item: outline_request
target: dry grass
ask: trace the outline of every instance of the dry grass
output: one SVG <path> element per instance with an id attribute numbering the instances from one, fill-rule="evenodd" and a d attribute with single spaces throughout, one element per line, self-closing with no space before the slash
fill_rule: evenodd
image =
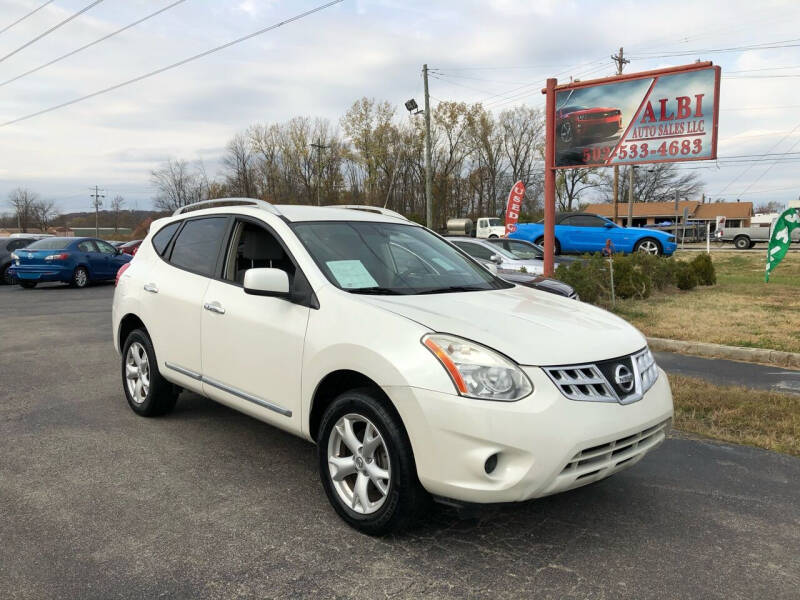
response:
<path id="1" fill-rule="evenodd" d="M 760 253 L 712 252 L 718 282 L 716 286 L 700 287 L 690 291 L 673 290 L 667 293 L 656 292 L 647 300 L 626 300 L 618 303 L 616 311 L 649 336 L 692 341 L 800 352 L 800 253 L 790 252 L 774 273 L 769 284 L 764 283 L 764 255 Z M 692 259 L 696 253 L 680 252 L 675 257 L 680 260 Z"/>
<path id="2" fill-rule="evenodd" d="M 729 442 L 752 445 L 766 449 L 800 456 L 800 395 L 785 394 L 769 391 L 753 390 L 735 386 L 718 386 L 700 379 L 671 375 L 669 379 L 671 384 L 675 407 L 674 425 L 678 429 Z"/>

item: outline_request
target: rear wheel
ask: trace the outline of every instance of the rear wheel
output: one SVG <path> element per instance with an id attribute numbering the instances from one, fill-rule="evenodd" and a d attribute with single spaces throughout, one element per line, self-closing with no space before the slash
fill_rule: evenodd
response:
<path id="1" fill-rule="evenodd" d="M 14 283 L 14 279 L 9 272 L 10 265 L 5 265 L 0 271 L 0 281 L 5 284 L 10 285 Z"/>
<path id="2" fill-rule="evenodd" d="M 174 407 L 177 400 L 177 394 L 175 388 L 161 376 L 153 347 L 147 332 L 141 329 L 136 329 L 129 334 L 123 346 L 122 359 L 122 382 L 127 401 L 132 410 L 138 414 L 147 417 L 163 415 L 171 411 Z"/>
<path id="3" fill-rule="evenodd" d="M 90 280 L 88 272 L 85 267 L 77 267 L 73 273 L 71 284 L 77 288 L 83 288 L 88 285 Z"/>
<path id="4" fill-rule="evenodd" d="M 317 441 L 320 476 L 329 501 L 341 518 L 353 527 L 369 535 L 383 535 L 401 527 L 415 516 L 426 495 L 418 481 L 410 443 L 399 419 L 368 389 L 344 392 L 327 408 L 323 416 Z"/>
<path id="5" fill-rule="evenodd" d="M 634 251 L 658 256 L 662 254 L 662 248 L 659 242 L 652 238 L 643 238 L 636 243 L 634 247 Z"/>
<path id="6" fill-rule="evenodd" d="M 561 252 L 561 247 L 559 242 L 558 239 L 554 239 L 554 254 L 558 256 Z M 539 237 L 534 243 L 543 247 L 544 247 L 544 237 Z"/>
<path id="7" fill-rule="evenodd" d="M 491 234 L 490 236 L 489 234 L 489 239 L 495 239 L 499 237 L 495 234 Z"/>
<path id="8" fill-rule="evenodd" d="M 734 239 L 734 244 L 736 248 L 741 250 L 748 249 L 750 246 L 751 240 L 746 236 L 742 235 L 738 236 Z"/>
<path id="9" fill-rule="evenodd" d="M 32 289 L 36 287 L 37 283 L 38 282 L 30 281 L 26 281 L 20 280 L 19 283 L 20 286 L 26 289 Z"/>

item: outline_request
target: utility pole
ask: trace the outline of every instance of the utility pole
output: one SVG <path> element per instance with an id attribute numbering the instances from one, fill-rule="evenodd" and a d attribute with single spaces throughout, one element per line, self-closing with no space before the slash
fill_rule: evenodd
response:
<path id="1" fill-rule="evenodd" d="M 96 215 L 95 224 L 95 237 L 99 238 L 99 210 L 104 205 L 102 200 L 106 195 L 99 193 L 105 190 L 99 190 L 97 185 L 93 187 L 88 189 L 94 189 L 94 194 L 90 194 L 90 198 L 93 199 L 92 203 L 95 210 L 95 217 Z"/>
<path id="2" fill-rule="evenodd" d="M 619 166 L 615 164 L 614 168 L 613 191 L 613 221 L 617 223 L 618 213 L 619 189 Z M 611 58 L 617 65 L 617 75 L 621 75 L 623 70 L 624 65 L 630 63 L 629 59 L 625 59 L 623 47 L 620 47 L 618 55 L 612 55 Z"/>
<path id="3" fill-rule="evenodd" d="M 428 81 L 428 68 L 426 63 L 423 67 L 424 93 L 425 142 L 425 182 L 426 204 L 426 225 L 429 229 L 433 227 L 432 208 L 432 186 L 431 131 L 430 105 Z"/>
<path id="4" fill-rule="evenodd" d="M 321 206 L 321 198 L 320 194 L 321 190 L 321 179 L 322 173 L 321 158 L 321 154 L 322 150 L 331 147 L 321 143 L 321 139 L 318 138 L 317 142 L 311 144 L 311 147 L 315 149 L 317 153 L 317 202 L 318 206 Z"/>
<path id="5" fill-rule="evenodd" d="M 629 165 L 629 179 L 628 202 L 628 208 L 627 227 L 632 227 L 633 213 L 634 180 L 634 175 L 635 165 Z"/>

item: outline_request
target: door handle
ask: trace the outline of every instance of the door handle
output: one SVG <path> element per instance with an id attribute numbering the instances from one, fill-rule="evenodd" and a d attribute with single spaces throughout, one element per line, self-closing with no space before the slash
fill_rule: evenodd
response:
<path id="1" fill-rule="evenodd" d="M 204 303 L 204 309 L 218 314 L 225 314 L 225 310 L 218 302 L 211 303 Z"/>
<path id="2" fill-rule="evenodd" d="M 158 293 L 158 288 L 156 284 L 152 283 L 148 283 L 143 286 L 143 289 L 148 292 L 154 293 Z"/>

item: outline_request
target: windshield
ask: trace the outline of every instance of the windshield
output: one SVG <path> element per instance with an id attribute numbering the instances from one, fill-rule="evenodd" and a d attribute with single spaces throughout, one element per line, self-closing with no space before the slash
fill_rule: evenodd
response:
<path id="1" fill-rule="evenodd" d="M 358 222 L 343 222 L 312 222 L 296 224 L 293 228 L 301 241 L 330 282 L 340 288 L 353 293 L 399 295 L 499 289 L 511 286 L 497 278 L 444 241 L 422 227 L 390 223 Z"/>
<path id="2" fill-rule="evenodd" d="M 26 250 L 60 250 L 66 248 L 72 240 L 68 238 L 48 238 L 46 239 L 38 240 L 27 246 L 26 245 Z"/>
<path id="3" fill-rule="evenodd" d="M 502 226 L 503 224 L 499 218 L 489 218 L 488 221 L 488 226 L 493 227 L 498 226 Z"/>

